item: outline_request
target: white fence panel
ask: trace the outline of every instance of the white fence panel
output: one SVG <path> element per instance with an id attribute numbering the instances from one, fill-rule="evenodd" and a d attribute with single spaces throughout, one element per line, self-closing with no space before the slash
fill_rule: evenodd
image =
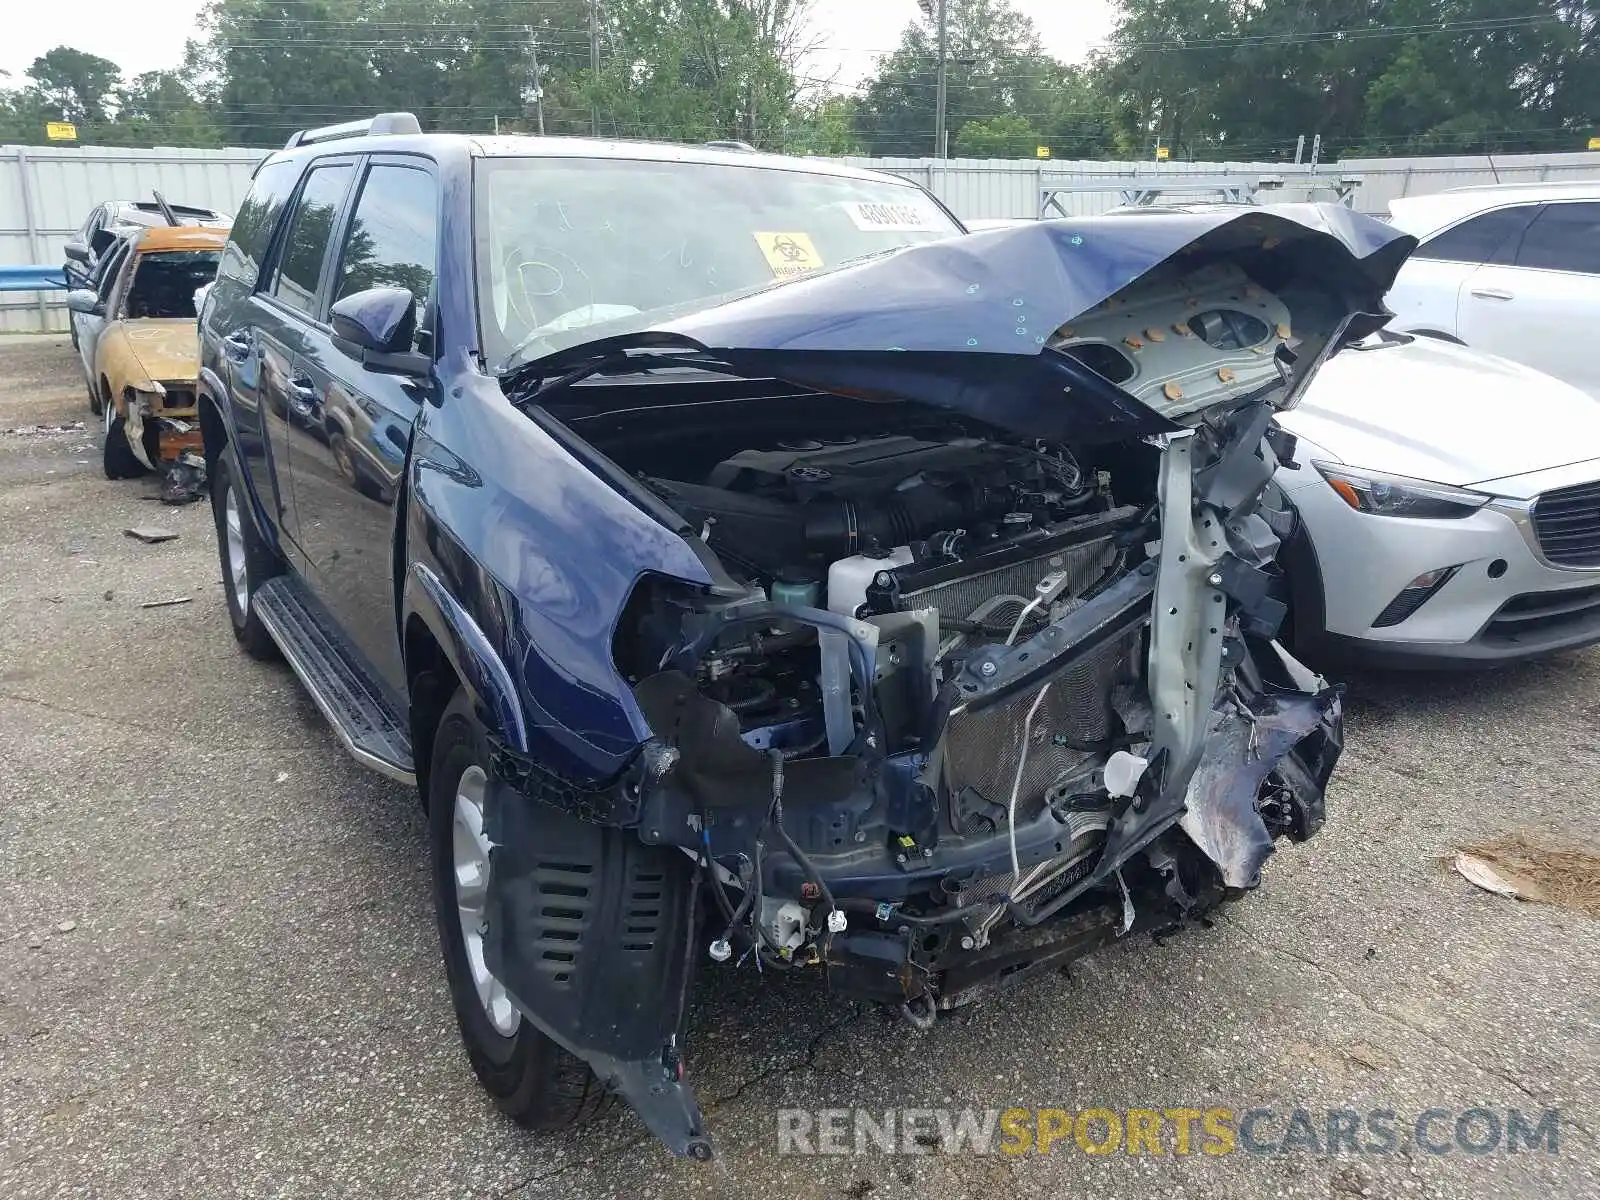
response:
<path id="1" fill-rule="evenodd" d="M 63 246 L 96 204 L 109 199 L 146 200 L 157 189 L 172 203 L 193 204 L 233 213 L 247 189 L 251 172 L 266 150 L 132 149 L 101 147 L 28 147 L 0 146 L 0 263 L 58 264 L 64 259 Z M 62 293 L 0 293 L 0 331 L 59 330 L 67 327 Z"/>

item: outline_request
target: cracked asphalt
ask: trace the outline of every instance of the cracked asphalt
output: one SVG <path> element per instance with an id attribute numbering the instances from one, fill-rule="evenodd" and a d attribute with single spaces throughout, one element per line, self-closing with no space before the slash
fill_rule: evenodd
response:
<path id="1" fill-rule="evenodd" d="M 91 420 L 65 339 L 6 339 L 1 344 L 0 514 L 0 1059 L 0 1197 L 151 1196 L 949 1198 L 1003 1194 L 1117 1197 L 1592 1197 L 1600 1194 L 1594 1097 L 1600 1094 L 1600 928 L 1583 916 L 1487 896 L 1446 870 L 1443 859 L 1464 842 L 1517 828 L 1591 842 L 1600 804 L 1600 653 L 1576 654 L 1494 675 L 1357 678 L 1325 833 L 1274 858 L 1261 889 L 1204 930 L 1116 944 L 1065 974 L 943 1020 L 930 1033 L 829 997 L 820 981 L 707 970 L 696 993 L 687 1063 L 723 1156 L 714 1167 L 671 1160 L 624 1110 L 570 1136 L 531 1137 L 501 1119 L 476 1088 L 458 1042 L 440 970 L 426 882 L 423 824 L 414 796 L 348 762 L 286 668 L 247 661 L 228 634 L 208 507 L 164 508 L 148 482 L 106 482 L 95 429 L 28 429 Z M 1301 1147 L 1269 1153 L 1087 1155 L 1069 1137 L 1048 1154 L 869 1153 L 850 1157 L 778 1154 L 779 1110 L 1009 1107 L 1271 1109 L 1257 1141 L 1282 1139 L 1294 1110 L 1394 1111 L 1403 1136 L 1388 1154 Z M 1561 1111 L 1557 1152 L 1431 1153 L 1404 1135 L 1417 1115 L 1434 1110 Z M 135 523 L 169 526 L 177 540 L 148 546 L 122 534 Z"/>

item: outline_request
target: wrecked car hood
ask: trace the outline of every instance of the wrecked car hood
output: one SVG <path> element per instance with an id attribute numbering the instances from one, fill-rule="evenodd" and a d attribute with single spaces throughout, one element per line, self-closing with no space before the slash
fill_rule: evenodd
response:
<path id="1" fill-rule="evenodd" d="M 1177 214 L 1159 213 L 1040 222 L 913 246 L 669 319 L 649 330 L 568 347 L 509 373 L 512 383 L 552 378 L 604 355 L 647 347 L 703 351 L 746 375 L 788 379 L 821 390 L 934 404 L 1031 436 L 1093 439 L 1171 430 L 1173 419 L 1207 406 L 1202 377 L 1230 361 L 1223 383 L 1244 367 L 1271 372 L 1280 407 L 1291 406 L 1333 341 L 1377 329 L 1388 316 L 1381 299 L 1416 241 L 1389 226 L 1336 205 L 1301 204 Z M 1258 305 L 1270 336 L 1259 346 L 1231 348 L 1256 359 L 1208 355 L 1183 323 L 1206 304 Z M 1061 350 L 1073 338 L 1108 347 L 1133 365 L 1120 387 Z M 1278 379 L 1273 350 L 1278 343 L 1294 345 L 1297 361 L 1286 384 Z M 1191 361 L 1175 361 L 1180 346 Z"/>
<path id="2" fill-rule="evenodd" d="M 119 329 L 139 370 L 151 381 L 192 381 L 198 377 L 199 357 L 196 320 L 192 318 L 143 318 L 124 322 Z"/>

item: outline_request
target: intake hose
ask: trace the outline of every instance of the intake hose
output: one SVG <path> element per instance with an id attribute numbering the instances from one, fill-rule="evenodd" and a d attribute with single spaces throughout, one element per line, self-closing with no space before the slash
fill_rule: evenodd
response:
<path id="1" fill-rule="evenodd" d="M 903 546 L 942 530 L 953 529 L 1005 514 L 1012 501 L 1009 492 L 981 487 L 970 491 L 941 487 L 925 482 L 890 493 L 881 503 L 867 509 L 848 499 L 818 499 L 805 504 L 803 511 L 804 539 L 808 551 L 830 560 L 851 556 L 870 549 Z"/>

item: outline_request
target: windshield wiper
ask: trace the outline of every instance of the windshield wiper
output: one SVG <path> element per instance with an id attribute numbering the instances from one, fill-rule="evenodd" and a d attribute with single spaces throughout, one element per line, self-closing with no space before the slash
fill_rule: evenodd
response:
<path id="1" fill-rule="evenodd" d="M 733 368 L 705 351 L 691 348 L 657 349 L 646 347 L 619 347 L 615 346 L 580 359 L 551 363 L 542 359 L 508 373 L 502 378 L 508 393 L 518 405 L 540 403 L 553 393 L 564 390 L 587 379 L 602 375 L 620 377 L 645 374 L 664 369 L 693 369 L 725 375 L 737 375 Z M 534 367 L 546 367 L 546 372 L 537 372 Z"/>

